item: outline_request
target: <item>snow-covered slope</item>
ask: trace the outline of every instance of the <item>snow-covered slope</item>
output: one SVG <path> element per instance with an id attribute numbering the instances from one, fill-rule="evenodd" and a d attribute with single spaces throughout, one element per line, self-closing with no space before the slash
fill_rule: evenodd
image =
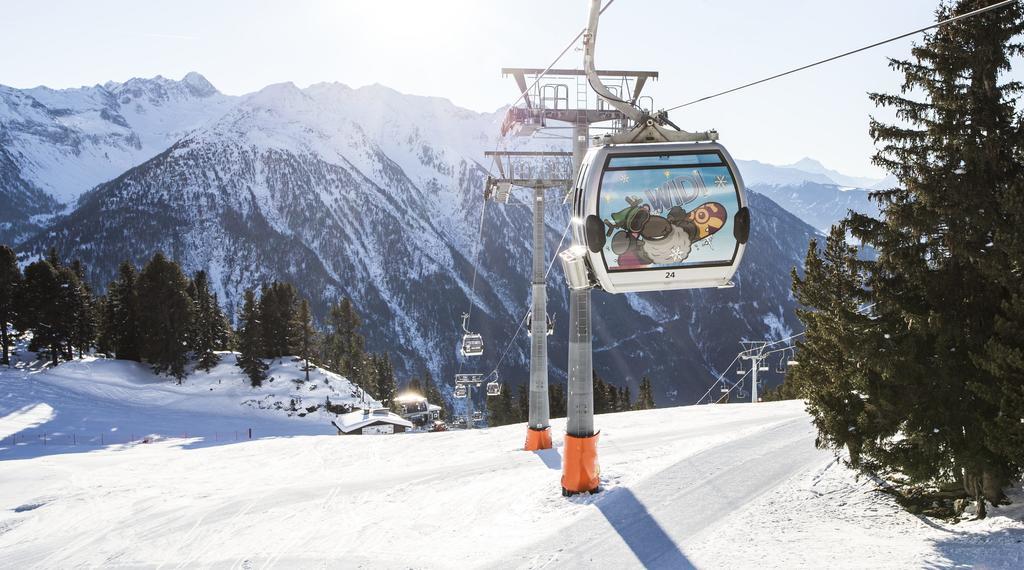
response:
<path id="1" fill-rule="evenodd" d="M 319 419 L 270 419 L 266 414 L 239 416 L 231 405 L 218 417 L 197 390 L 177 402 L 149 396 L 150 388 L 134 382 L 120 394 L 60 384 L 61 393 L 82 395 L 82 400 L 49 397 L 39 386 L 54 386 L 53 371 L 23 377 L 20 371 L 0 373 L 5 396 L 0 397 L 0 481 L 0 559 L 11 568 L 95 566 L 465 568 L 637 567 L 666 568 L 910 568 L 969 564 L 992 568 L 1019 568 L 1024 561 L 1024 514 L 1019 506 L 995 510 L 989 520 L 952 525 L 906 514 L 868 480 L 859 480 L 814 445 L 814 432 L 801 402 L 676 408 L 599 416 L 602 493 L 563 499 L 559 492 L 564 421 L 555 420 L 556 449 L 535 453 L 521 452 L 524 425 L 472 431 L 371 436 L 299 435 L 330 431 Z M 115 435 L 144 419 L 162 427 L 165 437 L 70 445 L 66 437 L 86 424 Z M 105 374 L 75 376 L 78 383 L 110 383 Z M 121 402 L 134 416 L 108 415 L 110 402 Z M 253 442 L 233 434 L 258 420 Z"/>
<path id="2" fill-rule="evenodd" d="M 153 374 L 148 366 L 139 363 L 89 357 L 49 368 L 37 362 L 19 362 L 12 370 L 0 366 L 4 395 L 0 403 L 7 416 L 0 424 L 0 439 L 7 439 L 8 455 L 28 456 L 72 450 L 86 451 L 113 444 L 129 444 L 145 438 L 179 437 L 189 433 L 213 441 L 247 439 L 252 428 L 256 436 L 306 433 L 331 433 L 330 422 L 336 415 L 327 411 L 328 402 L 336 410 L 379 406 L 379 402 L 345 378 L 313 366 L 308 383 L 300 361 L 291 357 L 269 361 L 267 383 L 254 389 L 235 363 L 235 353 L 223 353 L 221 363 L 208 372 L 194 370 L 181 382 Z"/>

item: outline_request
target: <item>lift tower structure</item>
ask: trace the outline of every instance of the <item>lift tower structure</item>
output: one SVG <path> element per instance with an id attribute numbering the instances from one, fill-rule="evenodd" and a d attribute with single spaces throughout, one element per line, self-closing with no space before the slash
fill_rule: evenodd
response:
<path id="1" fill-rule="evenodd" d="M 571 183 L 570 172 L 565 163 L 573 155 L 567 152 L 547 151 L 495 151 L 484 153 L 497 164 L 498 177 L 488 176 L 484 192 L 485 199 L 507 204 L 515 187 L 532 189 L 533 215 L 531 291 L 532 295 L 531 309 L 528 315 L 528 333 L 531 338 L 529 412 L 524 450 L 533 451 L 551 448 L 550 423 L 550 411 L 548 397 L 548 371 L 547 338 L 553 331 L 553 324 L 546 310 L 545 225 L 545 195 L 547 190 L 557 188 L 566 191 Z"/>
<path id="2" fill-rule="evenodd" d="M 635 126 L 631 117 L 596 94 L 591 87 L 586 69 L 502 68 L 503 75 L 513 77 L 520 89 L 522 105 L 509 107 L 501 129 L 503 135 L 543 137 L 545 133 L 571 130 L 572 174 L 567 186 L 577 179 L 588 147 L 592 127 L 611 133 L 623 132 Z M 592 344 L 590 326 L 590 290 L 570 290 L 568 410 L 569 414 L 563 475 L 563 489 L 582 489 L 588 485 L 583 481 L 597 480 L 596 462 L 590 467 L 578 469 L 580 454 L 587 455 L 587 449 L 595 449 L 597 436 L 593 427 Z M 532 318 L 530 403 L 526 451 L 551 448 L 549 414 L 546 336 L 537 332 L 544 324 Z M 602 87 L 637 106 L 653 109 L 653 100 L 641 94 L 648 81 L 657 79 L 659 74 L 653 71 L 591 70 L 591 74 L 601 78 Z M 543 221 L 537 222 L 537 212 L 544 202 L 535 196 L 533 306 L 533 316 L 541 315 L 546 303 L 543 270 Z M 501 185 L 513 181 L 489 179 L 488 186 L 496 195 L 507 196 L 509 190 Z"/>

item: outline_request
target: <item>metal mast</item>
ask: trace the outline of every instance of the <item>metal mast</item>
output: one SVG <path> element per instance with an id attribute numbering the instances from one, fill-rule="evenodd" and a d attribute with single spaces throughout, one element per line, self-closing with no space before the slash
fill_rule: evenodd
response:
<path id="1" fill-rule="evenodd" d="M 532 302 L 530 330 L 531 342 L 529 413 L 528 418 L 528 428 L 533 431 L 548 431 L 550 420 L 548 394 L 547 318 L 546 297 L 545 252 L 544 235 L 545 231 L 544 212 L 545 201 L 544 188 L 536 186 L 533 193 L 533 221 Z M 537 449 L 546 449 L 551 447 L 550 433 L 546 433 L 546 437 L 535 437 Z M 528 433 L 527 450 L 532 446 Z"/>
<path id="2" fill-rule="evenodd" d="M 502 134 L 531 135 L 545 128 L 563 128 L 548 124 L 554 122 L 571 127 L 573 180 L 577 179 L 589 144 L 591 124 L 613 122 L 612 130 L 623 130 L 642 116 L 633 106 L 641 97 L 641 93 L 648 80 L 657 79 L 660 74 L 650 71 L 594 70 L 591 50 L 588 69 L 570 69 L 504 68 L 503 74 L 513 76 L 523 95 L 523 107 L 510 107 L 502 127 Z M 569 291 L 568 418 L 562 484 L 564 492 L 589 492 L 597 489 L 596 436 L 593 426 L 592 344 L 590 320 L 590 290 Z M 533 307 L 531 361 L 530 412 L 526 450 L 550 447 L 546 358 L 546 343 L 538 343 L 538 338 L 547 325 L 539 316 L 545 301 L 542 234 L 538 234 L 537 211 L 543 207 L 535 192 Z M 492 179 L 495 194 L 507 196 L 508 188 L 502 189 L 499 183 L 512 181 Z M 546 446 L 531 446 L 531 436 L 538 439 L 537 434 L 546 434 Z M 591 106 L 588 93 L 598 85 L 601 97 Z M 568 82 L 576 82 L 576 105 L 571 105 Z M 602 77 L 619 83 L 611 90 L 600 81 Z M 592 30 L 596 30 L 596 6 L 591 12 Z M 528 87 L 527 76 L 537 79 Z M 536 430 L 539 420 L 543 420 L 541 431 Z M 531 186 L 513 181 L 516 186 Z M 623 102 L 616 106 L 612 99 Z M 583 480 L 577 476 L 584 472 Z"/>
<path id="3" fill-rule="evenodd" d="M 550 165 L 546 164 L 537 169 L 525 168 L 517 159 L 537 158 L 550 160 L 568 158 L 568 153 L 561 152 L 497 151 L 484 154 L 495 159 L 499 173 L 499 178 L 488 177 L 485 196 L 502 203 L 508 203 L 512 187 L 532 188 L 533 217 L 531 290 L 532 296 L 529 333 L 531 339 L 528 430 L 524 449 L 530 451 L 552 448 L 548 393 L 548 370 L 547 337 L 550 332 L 546 306 L 545 221 L 545 191 L 551 188 L 566 188 L 570 182 L 569 178 L 552 176 Z"/>

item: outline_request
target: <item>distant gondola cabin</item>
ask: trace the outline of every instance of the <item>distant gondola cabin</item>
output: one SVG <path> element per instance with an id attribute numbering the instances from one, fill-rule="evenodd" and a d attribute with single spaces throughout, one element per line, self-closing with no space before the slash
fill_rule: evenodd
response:
<path id="1" fill-rule="evenodd" d="M 371 410 L 365 409 L 340 415 L 334 423 L 339 435 L 385 435 L 404 432 L 413 427 L 412 423 L 398 415 L 385 408 L 379 408 Z"/>

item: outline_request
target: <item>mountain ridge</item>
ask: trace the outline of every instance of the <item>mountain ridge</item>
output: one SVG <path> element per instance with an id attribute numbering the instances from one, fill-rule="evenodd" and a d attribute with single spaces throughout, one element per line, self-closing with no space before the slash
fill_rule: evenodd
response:
<path id="1" fill-rule="evenodd" d="M 158 249 L 181 262 L 186 271 L 206 270 L 230 314 L 236 312 L 241 292 L 270 280 L 288 280 L 314 302 L 314 312 L 322 319 L 328 304 L 347 295 L 361 308 L 369 349 L 392 352 L 401 378 L 429 371 L 446 383 L 458 368 L 488 372 L 510 346 L 499 370 L 512 385 L 524 382 L 523 370 L 529 354 L 525 333 L 511 339 L 528 308 L 531 214 L 522 201 L 482 206 L 481 190 L 487 170 L 481 163 L 483 151 L 493 149 L 502 114 L 467 111 L 441 98 L 409 96 L 379 85 L 353 89 L 341 84 L 318 84 L 302 89 L 284 82 L 235 100 L 228 109 L 186 133 L 165 150 L 84 192 L 68 212 L 55 218 L 18 247 L 23 260 L 41 257 L 52 244 L 65 258 L 80 257 L 88 268 L 87 278 L 100 291 L 125 257 L 140 265 Z M 768 199 L 752 191 L 753 223 L 750 246 L 733 290 L 624 295 L 594 294 L 595 370 L 617 385 L 636 387 L 644 374 L 653 377 L 659 403 L 687 403 L 696 399 L 733 358 L 740 339 L 782 336 L 799 328 L 789 282 L 790 268 L 799 265 L 816 230 Z M 459 316 L 473 302 L 476 309 L 471 327 L 485 335 L 489 347 L 481 360 L 462 362 L 458 356 Z M 569 219 L 560 195 L 551 194 L 546 221 L 547 256 L 550 260 Z M 549 308 L 557 323 L 567 323 L 568 297 L 556 263 L 549 281 Z M 558 330 L 550 342 L 552 381 L 564 383 L 566 344 Z M 796 180 L 807 173 L 785 172 Z M 482 244 L 477 238 L 483 213 Z"/>

